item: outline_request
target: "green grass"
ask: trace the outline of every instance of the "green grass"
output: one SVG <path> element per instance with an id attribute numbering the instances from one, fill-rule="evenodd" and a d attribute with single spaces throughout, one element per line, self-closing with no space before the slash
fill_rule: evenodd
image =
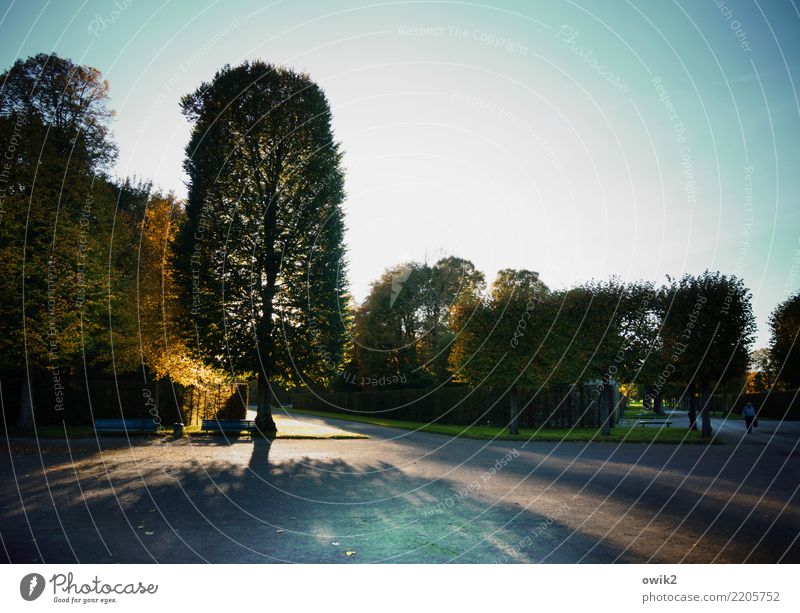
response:
<path id="1" fill-rule="evenodd" d="M 369 416 L 322 412 L 292 408 L 292 412 L 388 427 L 482 440 L 529 440 L 547 442 L 565 442 L 654 443 L 670 443 L 707 444 L 701 439 L 699 431 L 689 432 L 687 428 L 629 427 L 614 427 L 610 436 L 599 435 L 597 428 L 553 429 L 520 429 L 520 435 L 511 435 L 507 430 L 492 426 L 474 426 L 468 427 L 452 425 L 395 420 Z"/>
<path id="2" fill-rule="evenodd" d="M 38 438 L 53 439 L 65 439 L 65 428 L 62 426 L 52 425 L 47 426 L 38 426 L 36 432 L 11 428 L 8 434 L 11 437 L 35 438 L 38 434 Z M 95 438 L 94 427 L 88 426 L 67 426 L 66 431 L 66 436 L 71 439 L 76 438 Z M 192 434 L 199 433 L 199 426 L 190 426 L 185 428 L 186 434 Z M 170 427 L 163 430 L 159 435 L 173 435 L 173 428 Z M 147 435 L 147 433 L 135 432 L 130 432 L 129 436 L 134 437 Z M 114 434 L 104 433 L 100 436 L 124 436 L 124 433 Z"/>
<path id="3" fill-rule="evenodd" d="M 8 437 L 19 437 L 34 438 L 38 435 L 39 438 L 55 439 L 65 439 L 65 430 L 63 426 L 38 426 L 35 434 L 33 431 L 19 430 L 14 428 L 9 429 Z M 67 426 L 66 433 L 69 438 L 84 438 L 94 436 L 94 429 L 90 426 Z"/>
<path id="4" fill-rule="evenodd" d="M 640 408 L 636 409 L 632 409 L 628 408 L 623 411 L 623 418 L 626 419 L 636 420 L 641 419 L 655 419 L 659 416 L 653 412 L 644 411 Z"/>

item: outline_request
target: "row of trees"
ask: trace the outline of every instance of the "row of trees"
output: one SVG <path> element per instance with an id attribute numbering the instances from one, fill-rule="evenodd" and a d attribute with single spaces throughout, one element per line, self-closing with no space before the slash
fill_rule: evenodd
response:
<path id="1" fill-rule="evenodd" d="M 181 204 L 172 195 L 155 192 L 149 183 L 135 180 L 115 181 L 107 173 L 118 152 L 109 133 L 108 84 L 97 70 L 58 57 L 41 54 L 18 62 L 0 76 L 0 143 L 3 155 L 0 170 L 0 291 L 3 295 L 0 312 L 4 332 L 0 337 L 0 367 L 7 403 L 14 389 L 20 396 L 22 426 L 33 423 L 32 392 L 38 388 L 49 389 L 51 402 L 39 407 L 41 419 L 65 410 L 65 389 L 69 382 L 139 372 L 145 381 L 168 376 L 185 386 L 221 383 L 225 375 L 201 362 L 189 348 L 181 324 L 183 313 L 171 258 L 178 231 L 185 218 Z"/>
<path id="2" fill-rule="evenodd" d="M 53 391 L 50 410 L 62 411 L 66 381 L 139 372 L 145 380 L 167 378 L 186 385 L 201 385 L 225 380 L 259 377 L 259 424 L 266 433 L 276 430 L 269 411 L 272 386 L 325 385 L 344 355 L 349 311 L 343 241 L 343 176 L 339 146 L 333 139 L 329 106 L 322 90 L 305 75 L 260 62 L 225 68 L 182 100 L 182 111 L 194 127 L 184 163 L 190 179 L 187 203 L 153 191 L 148 183 L 114 180 L 107 174 L 118 153 L 109 132 L 108 84 L 97 70 L 54 55 L 41 54 L 18 62 L 0 76 L 0 140 L 3 150 L 0 171 L 0 289 L 4 296 L 0 313 L 6 333 L 0 336 L 0 368 L 6 389 L 15 384 L 21 391 L 22 423 L 31 422 L 32 390 L 43 386 Z"/>
<path id="3" fill-rule="evenodd" d="M 739 278 L 711 272 L 672 279 L 660 287 L 648 282 L 594 281 L 564 290 L 549 289 L 534 271 L 501 269 L 488 292 L 484 291 L 484 277 L 469 261 L 447 257 L 432 266 L 411 262 L 390 270 L 374 283 L 370 294 L 355 314 L 352 360 L 346 371 L 359 374 L 347 380 L 365 387 L 382 382 L 404 386 L 462 384 L 510 390 L 512 431 L 516 426 L 518 389 L 560 384 L 596 383 L 601 393 L 611 393 L 609 382 L 636 384 L 656 410 L 661 412 L 663 398 L 687 394 L 691 399 L 690 426 L 696 428 L 697 414 L 701 413 L 703 434 L 710 436 L 709 398 L 713 392 L 741 389 L 748 375 L 749 351 L 755 332 L 750 293 Z M 398 279 L 403 279 L 401 291 L 397 293 Z M 611 402 L 599 403 L 607 409 Z"/>
<path id="4" fill-rule="evenodd" d="M 39 381 L 57 392 L 64 378 L 140 372 L 144 380 L 167 378 L 189 386 L 254 377 L 259 378 L 258 423 L 265 433 L 275 429 L 270 410 L 274 386 L 353 389 L 379 385 L 417 387 L 464 384 L 510 390 L 514 416 L 518 389 L 595 382 L 602 393 L 610 393 L 609 381 L 636 384 L 659 411 L 663 397 L 688 394 L 707 409 L 710 392 L 742 385 L 755 328 L 748 291 L 739 279 L 713 272 L 673 279 L 658 287 L 651 283 L 592 282 L 564 290 L 549 289 L 532 270 L 502 270 L 487 290 L 484 275 L 465 259 L 446 256 L 433 264 L 410 262 L 383 273 L 361 305 L 354 305 L 347 291 L 343 212 L 344 184 L 340 146 L 332 133 L 330 108 L 323 91 L 306 75 L 257 61 L 223 69 L 182 100 L 182 110 L 194 129 L 185 153 L 190 192 L 186 203 L 156 192 L 145 181 L 113 181 L 107 173 L 117 154 L 109 133 L 108 85 L 98 71 L 49 54 L 18 61 L 0 77 L 0 215 L 0 289 L 4 296 L 0 312 L 6 333 L 0 337 L 0 366 L 4 381 L 23 381 L 22 405 L 30 413 L 30 391 Z M 780 365 L 784 383 L 797 374 L 798 299 L 794 296 L 774 313 L 771 364 Z M 701 410 L 704 435 L 711 433 L 707 410 Z M 692 404 L 692 428 L 699 409 Z"/>

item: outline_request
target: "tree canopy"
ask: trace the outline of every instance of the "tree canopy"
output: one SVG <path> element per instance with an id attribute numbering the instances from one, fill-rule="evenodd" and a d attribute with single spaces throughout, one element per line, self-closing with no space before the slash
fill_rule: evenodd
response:
<path id="1" fill-rule="evenodd" d="M 777 378 L 779 385 L 785 389 L 797 389 L 800 385 L 800 349 L 799 345 L 800 327 L 800 291 L 779 304 L 772 313 L 769 320 L 771 335 L 769 348 L 770 360 L 775 371 L 780 373 Z"/>
<path id="2" fill-rule="evenodd" d="M 182 110 L 194 127 L 186 152 L 185 168 L 190 178 L 186 224 L 179 241 L 184 300 L 199 342 L 198 351 L 211 363 L 237 374 L 258 373 L 260 384 L 258 424 L 265 432 L 275 429 L 270 413 L 269 383 L 289 386 L 304 383 L 329 384 L 334 374 L 331 367 L 341 363 L 346 339 L 346 273 L 343 212 L 344 184 L 340 147 L 333 137 L 330 108 L 322 90 L 306 74 L 258 61 L 221 69 L 213 79 L 182 99 Z"/>

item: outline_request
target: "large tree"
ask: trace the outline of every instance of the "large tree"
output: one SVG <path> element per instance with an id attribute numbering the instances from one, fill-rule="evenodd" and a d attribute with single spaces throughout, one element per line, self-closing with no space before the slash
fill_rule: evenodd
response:
<path id="1" fill-rule="evenodd" d="M 41 144 L 45 138 L 56 154 L 70 159 L 72 164 L 97 171 L 107 169 L 116 158 L 117 150 L 110 137 L 110 122 L 113 112 L 107 107 L 109 85 L 97 68 L 76 64 L 55 54 L 39 54 L 23 60 L 17 60 L 10 69 L 1 75 L 0 117 L 22 122 L 31 132 L 43 127 L 48 134 L 36 133 L 33 145 Z M 18 165 L 24 160 L 16 159 Z"/>
<path id="2" fill-rule="evenodd" d="M 346 301 L 342 202 L 345 194 L 340 147 L 333 137 L 330 106 L 321 88 L 303 73 L 259 61 L 221 69 L 213 79 L 182 99 L 182 110 L 194 127 L 186 152 L 185 168 L 190 178 L 186 225 L 180 240 L 181 273 L 190 316 L 201 353 L 214 364 L 228 368 L 235 376 L 256 372 L 260 383 L 257 425 L 265 434 L 276 431 L 270 408 L 272 385 L 328 384 L 342 359 L 346 330 L 343 306 Z"/>
<path id="3" fill-rule="evenodd" d="M 548 342 L 550 329 L 546 323 L 555 317 L 554 301 L 546 299 L 548 290 L 534 271 L 506 269 L 499 271 L 488 296 L 475 296 L 467 295 L 456 303 L 453 314 L 453 328 L 456 335 L 450 361 L 455 380 L 477 387 L 484 386 L 509 394 L 509 429 L 512 434 L 518 434 L 519 406 L 519 390 L 540 387 L 546 380 L 550 369 L 554 364 L 551 353 L 556 344 Z"/>
<path id="4" fill-rule="evenodd" d="M 614 279 L 607 282 L 592 281 L 564 292 L 559 316 L 554 325 L 565 339 L 563 354 L 559 357 L 560 375 L 556 382 L 580 384 L 590 382 L 598 383 L 596 401 L 602 433 L 609 435 L 613 418 L 612 410 L 615 397 L 614 388 L 620 378 L 627 378 L 636 365 L 636 352 L 635 333 L 640 323 L 633 308 L 634 302 L 627 286 Z"/>
<path id="5" fill-rule="evenodd" d="M 696 397 L 699 392 L 700 400 L 703 438 L 711 437 L 710 406 L 711 389 L 744 379 L 748 370 L 749 352 L 755 333 L 755 320 L 752 312 L 750 292 L 737 277 L 707 271 L 699 276 L 685 275 L 677 280 L 671 278 L 663 290 L 661 335 L 663 339 L 662 362 L 662 379 L 682 383 L 690 397 L 691 405 L 689 418 L 690 428 L 696 429 Z"/>
<path id="6" fill-rule="evenodd" d="M 484 286 L 484 277 L 470 261 L 448 255 L 432 265 L 416 262 L 406 262 L 386 271 L 372 284 L 370 292 L 355 314 L 353 358 L 356 371 L 352 380 L 363 385 L 376 384 L 386 380 L 390 386 L 423 387 L 446 383 L 450 378 L 448 360 L 454 337 L 451 318 L 451 309 L 458 300 L 478 295 Z"/>
<path id="7" fill-rule="evenodd" d="M 368 385 L 372 382 L 397 386 L 425 387 L 434 383 L 420 367 L 418 348 L 422 328 L 421 315 L 424 297 L 424 289 L 429 281 L 430 271 L 426 265 L 415 262 L 405 262 L 385 271 L 371 286 L 370 292 L 355 312 L 353 332 L 354 336 L 353 356 L 355 372 L 349 374 L 355 384 Z"/>
<path id="8" fill-rule="evenodd" d="M 23 382 L 20 420 L 25 427 L 33 424 L 32 388 L 51 389 L 50 401 L 37 408 L 41 419 L 64 415 L 64 383 L 70 375 L 86 368 L 110 369 L 116 364 L 128 368 L 131 353 L 125 350 L 135 315 L 125 291 L 132 287 L 121 265 L 119 252 L 110 251 L 112 237 L 127 246 L 131 244 L 131 227 L 125 223 L 115 224 L 116 197 L 114 187 L 104 173 L 117 151 L 109 136 L 108 85 L 97 70 L 54 55 L 39 55 L 17 62 L 0 76 L 0 145 L 5 153 L 0 181 L 3 214 L 0 229 L 0 292 L 4 296 L 0 312 L 5 328 L 0 343 L 0 352 L 5 378 Z"/>
<path id="9" fill-rule="evenodd" d="M 769 324 L 771 331 L 771 337 L 769 350 L 771 362 L 776 372 L 780 372 L 776 380 L 783 389 L 797 389 L 800 385 L 800 291 L 777 305 L 770 317 Z"/>

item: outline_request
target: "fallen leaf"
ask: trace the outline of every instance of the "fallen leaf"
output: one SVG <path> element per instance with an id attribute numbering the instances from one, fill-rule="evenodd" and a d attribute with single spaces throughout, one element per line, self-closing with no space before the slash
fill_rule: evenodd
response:
<path id="1" fill-rule="evenodd" d="M 346 551 L 345 554 L 346 556 L 350 557 L 354 556 L 356 552 L 354 551 Z"/>
<path id="2" fill-rule="evenodd" d="M 149 535 L 154 535 L 154 532 L 152 531 L 147 531 L 146 530 L 145 535 L 151 536 Z"/>
<path id="3" fill-rule="evenodd" d="M 277 529 L 276 532 L 280 534 L 280 533 L 284 533 L 285 531 L 285 529 Z"/>
<path id="4" fill-rule="evenodd" d="M 341 543 L 337 542 L 333 541 L 335 542 L 330 543 L 334 546 L 337 546 Z"/>

